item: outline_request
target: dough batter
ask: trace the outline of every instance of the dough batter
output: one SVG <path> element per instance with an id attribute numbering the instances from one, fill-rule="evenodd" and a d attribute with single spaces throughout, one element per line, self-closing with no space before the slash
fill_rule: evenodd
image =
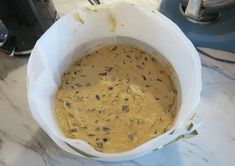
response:
<path id="1" fill-rule="evenodd" d="M 150 54 L 130 45 L 109 45 L 96 50 L 85 56 L 74 63 L 66 70 L 62 77 L 61 85 L 57 92 L 55 105 L 56 109 L 56 115 L 60 126 L 66 137 L 76 139 L 81 139 L 87 142 L 98 151 L 110 153 L 128 151 L 167 131 L 173 124 L 175 116 L 177 112 L 177 104 L 178 102 L 176 89 L 164 67 L 157 61 Z"/>

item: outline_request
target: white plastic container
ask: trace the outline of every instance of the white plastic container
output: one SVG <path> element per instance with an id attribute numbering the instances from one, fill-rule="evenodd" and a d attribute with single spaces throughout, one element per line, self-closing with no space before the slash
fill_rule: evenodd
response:
<path id="1" fill-rule="evenodd" d="M 159 12 L 155 12 L 146 7 L 121 1 L 108 5 L 86 7 L 73 12 L 59 19 L 37 42 L 29 59 L 27 76 L 28 86 L 28 102 L 33 116 L 38 123 L 53 140 L 59 146 L 66 151 L 79 156 L 100 160 L 109 161 L 113 161 L 130 160 L 160 148 L 193 132 L 195 128 L 190 126 L 187 131 L 186 126 L 190 124 L 190 120 L 199 101 L 201 88 L 201 66 L 199 56 L 196 50 L 192 44 L 175 24 Z M 157 50 L 171 63 L 178 77 L 181 96 L 181 102 L 178 115 L 174 126 L 171 130 L 160 136 L 149 141 L 130 151 L 119 153 L 102 153 L 95 150 L 84 141 L 77 139 L 69 139 L 64 136 L 57 123 L 54 111 L 54 100 L 56 91 L 60 83 L 60 77 L 64 70 L 70 65 L 72 61 L 80 56 L 84 55 L 90 50 L 98 46 L 112 43 L 129 43 L 134 44 L 147 51 Z"/>

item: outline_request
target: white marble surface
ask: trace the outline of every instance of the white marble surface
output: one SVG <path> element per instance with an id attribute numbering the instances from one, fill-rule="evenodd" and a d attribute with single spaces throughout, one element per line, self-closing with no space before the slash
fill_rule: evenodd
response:
<path id="1" fill-rule="evenodd" d="M 171 144 L 164 148 L 132 161 L 111 163 L 94 161 L 77 157 L 69 154 L 59 149 L 39 127 L 32 117 L 27 104 L 26 91 L 26 79 L 27 57 L 17 57 L 11 58 L 0 53 L 0 166 L 26 166 L 30 165 L 39 166 L 78 166 L 82 165 L 89 166 L 93 165 L 100 166 L 104 165 L 109 166 L 127 165 L 134 166 L 146 165 L 151 166 L 202 166 L 206 165 L 215 166 L 231 166 L 235 165 L 235 64 L 226 64 L 213 60 L 201 55 L 202 65 L 202 74 L 203 86 L 200 103 L 197 109 L 197 115 L 196 120 L 203 122 L 203 125 L 198 129 L 199 135 L 189 140 L 184 140 Z M 223 56 L 223 53 L 215 51 L 211 53 Z M 59 1 L 65 5 L 64 0 L 53 0 Z M 235 55 L 231 55 L 234 60 Z"/>

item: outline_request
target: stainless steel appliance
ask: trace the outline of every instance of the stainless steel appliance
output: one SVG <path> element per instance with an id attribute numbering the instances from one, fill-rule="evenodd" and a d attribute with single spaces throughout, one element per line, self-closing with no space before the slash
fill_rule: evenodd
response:
<path id="1" fill-rule="evenodd" d="M 34 45 L 37 40 L 44 32 L 46 30 L 53 24 L 57 17 L 57 13 L 51 1 L 52 0 L 0 0 L 0 50 L 10 55 L 29 54 Z"/>

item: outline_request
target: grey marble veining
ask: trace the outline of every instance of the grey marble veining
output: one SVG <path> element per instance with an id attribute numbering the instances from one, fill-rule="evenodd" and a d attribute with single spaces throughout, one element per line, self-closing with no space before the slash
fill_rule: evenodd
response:
<path id="1" fill-rule="evenodd" d="M 199 134 L 198 136 L 188 140 L 184 140 L 171 144 L 164 148 L 132 161 L 111 163 L 97 161 L 80 158 L 63 151 L 54 144 L 50 139 L 39 127 L 32 117 L 27 104 L 26 91 L 26 79 L 27 57 L 17 57 L 11 58 L 2 54 L 0 56 L 0 74 L 1 78 L 0 83 L 0 166 L 23 166 L 27 165 L 42 166 L 75 166 L 83 165 L 87 166 L 94 165 L 100 166 L 104 165 L 108 166 L 129 165 L 138 166 L 142 165 L 159 166 L 165 166 L 172 165 L 179 166 L 183 165 L 202 166 L 206 165 L 217 166 L 223 165 L 226 166 L 233 166 L 235 162 L 235 80 L 235 64 L 227 64 L 216 61 L 201 55 L 202 65 L 202 74 L 203 86 L 200 103 L 197 109 L 197 115 L 195 119 L 204 123 L 198 130 Z"/>

